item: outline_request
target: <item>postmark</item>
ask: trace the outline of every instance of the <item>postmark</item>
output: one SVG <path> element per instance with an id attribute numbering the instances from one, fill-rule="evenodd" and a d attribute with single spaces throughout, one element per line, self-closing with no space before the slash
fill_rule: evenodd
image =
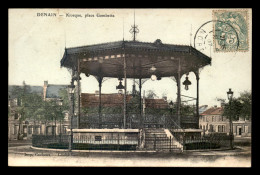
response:
<path id="1" fill-rule="evenodd" d="M 205 54 L 210 56 L 211 55 L 211 51 L 215 45 L 216 41 L 218 43 L 218 47 L 223 50 L 228 51 L 237 51 L 239 47 L 239 43 L 240 43 L 238 34 L 233 26 L 228 23 L 218 20 L 212 20 L 206 22 L 200 26 L 198 30 L 196 32 L 194 38 L 194 47 L 198 50 Z M 222 26 L 220 27 L 215 27 L 213 26 Z"/>
<path id="2" fill-rule="evenodd" d="M 213 21 L 222 21 L 220 22 L 215 22 L 213 26 L 213 33 L 214 31 L 213 38 L 213 47 L 215 52 L 225 52 L 244 51 L 248 51 L 249 47 L 248 34 L 248 11 L 246 10 L 240 9 L 242 10 L 214 10 L 212 11 Z"/>

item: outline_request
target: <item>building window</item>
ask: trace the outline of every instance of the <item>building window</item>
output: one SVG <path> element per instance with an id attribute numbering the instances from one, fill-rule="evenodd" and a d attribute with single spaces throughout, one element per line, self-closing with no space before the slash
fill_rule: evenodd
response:
<path id="1" fill-rule="evenodd" d="M 54 127 L 52 126 L 47 126 L 47 135 L 53 135 L 54 133 Z"/>
<path id="2" fill-rule="evenodd" d="M 13 125 L 13 133 L 11 134 L 16 134 L 16 125 Z"/>
<path id="3" fill-rule="evenodd" d="M 15 113 L 15 119 L 18 119 L 18 113 Z"/>
<path id="4" fill-rule="evenodd" d="M 213 132 L 213 125 L 210 125 L 210 130 L 209 128 L 210 132 Z"/>
<path id="5" fill-rule="evenodd" d="M 15 106 L 17 106 L 18 102 L 17 99 L 14 99 L 13 101 Z"/>
<path id="6" fill-rule="evenodd" d="M 66 134 L 67 132 L 67 126 L 63 126 L 63 133 Z"/>
<path id="7" fill-rule="evenodd" d="M 28 129 L 28 134 L 32 134 L 33 127 L 31 126 L 29 126 Z"/>
<path id="8" fill-rule="evenodd" d="M 212 122 L 214 122 L 214 116 L 212 116 Z"/>
<path id="9" fill-rule="evenodd" d="M 222 132 L 222 128 L 219 124 L 218 127 L 218 132 Z"/>
<path id="10" fill-rule="evenodd" d="M 222 132 L 225 132 L 225 127 L 226 126 L 222 125 Z"/>
<path id="11" fill-rule="evenodd" d="M 205 122 L 205 116 L 201 117 L 203 118 L 203 122 Z"/>
<path id="12" fill-rule="evenodd" d="M 19 126 L 18 125 L 14 125 L 14 134 L 18 134 Z"/>
<path id="13" fill-rule="evenodd" d="M 40 134 L 40 128 L 41 127 L 37 126 L 35 128 L 34 134 Z"/>
<path id="14" fill-rule="evenodd" d="M 248 126 L 245 126 L 244 131 L 246 133 L 248 133 Z"/>

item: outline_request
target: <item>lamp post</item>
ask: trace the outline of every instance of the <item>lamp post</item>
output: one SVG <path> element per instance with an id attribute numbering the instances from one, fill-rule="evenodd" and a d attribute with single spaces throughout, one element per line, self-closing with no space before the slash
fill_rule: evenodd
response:
<path id="1" fill-rule="evenodd" d="M 230 129 L 229 133 L 230 139 L 230 148 L 233 149 L 233 138 L 232 123 L 231 114 L 229 113 L 229 118 Z M 227 95 L 229 102 L 229 111 L 230 113 L 231 109 L 231 103 L 233 95 L 233 90 L 232 92 L 230 87 L 228 93 L 227 91 Z"/>
<path id="2" fill-rule="evenodd" d="M 71 82 L 71 85 L 68 86 L 68 90 L 70 95 L 71 101 L 71 111 L 70 115 L 71 113 L 70 122 L 70 132 L 69 147 L 69 151 L 73 150 L 72 149 L 73 138 L 72 127 L 72 120 L 74 113 L 74 93 L 75 87 L 73 79 Z"/>
<path id="3" fill-rule="evenodd" d="M 172 116 L 173 110 L 173 102 L 171 100 L 169 104 L 170 108 L 170 113 Z"/>
<path id="4" fill-rule="evenodd" d="M 61 130 L 62 126 L 62 123 L 61 125 L 62 121 L 62 116 L 60 116 L 60 133 L 59 131 L 60 137 L 60 142 L 61 140 L 62 128 Z M 58 103 L 60 111 L 60 115 L 62 113 L 61 110 L 61 108 L 63 100 L 61 99 L 59 99 L 59 103 Z"/>
<path id="5" fill-rule="evenodd" d="M 170 112 L 170 116 L 168 117 L 172 117 L 173 113 L 173 106 L 174 108 L 173 103 L 172 101 L 169 102 Z M 170 121 L 171 121 L 171 120 L 170 119 Z"/>
<path id="6" fill-rule="evenodd" d="M 119 83 L 119 85 L 115 87 L 117 88 L 115 89 L 119 89 L 119 93 L 122 94 L 124 88 L 125 91 L 124 96 L 124 111 L 123 126 L 124 130 L 126 127 L 126 87 L 122 85 L 122 82 L 120 81 L 124 80 L 120 77 L 119 79 L 118 77 Z M 126 81 L 125 82 L 126 84 Z"/>

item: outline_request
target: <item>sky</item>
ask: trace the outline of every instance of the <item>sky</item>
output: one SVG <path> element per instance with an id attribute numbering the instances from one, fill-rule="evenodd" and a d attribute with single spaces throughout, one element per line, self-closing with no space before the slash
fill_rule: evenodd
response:
<path id="1" fill-rule="evenodd" d="M 144 42 L 153 42 L 158 39 L 167 44 L 190 45 L 194 46 L 194 37 L 199 28 L 206 22 L 212 20 L 212 9 L 9 9 L 9 37 L 8 75 L 9 85 L 22 85 L 23 81 L 29 85 L 34 85 L 43 86 L 44 81 L 48 81 L 49 84 L 69 84 L 71 77 L 69 71 L 65 68 L 60 66 L 60 61 L 63 55 L 65 48 L 96 44 L 124 40 L 132 40 L 132 35 L 129 31 L 134 23 L 134 12 L 135 14 L 135 22 L 139 30 L 136 40 Z M 239 51 L 233 52 L 214 52 L 213 47 L 208 49 L 203 53 L 212 58 L 212 64 L 201 69 L 199 83 L 200 105 L 220 105 L 216 98 L 228 99 L 226 93 L 230 87 L 234 92 L 234 97 L 238 97 L 241 92 L 251 90 L 252 76 L 252 33 L 252 11 L 248 9 L 249 18 L 248 26 L 249 50 L 244 52 Z M 177 89 L 176 82 L 169 78 L 163 78 L 159 81 L 155 81 L 149 80 L 144 83 L 142 88 L 145 92 L 152 90 L 161 98 L 163 94 L 167 96 L 168 100 L 176 101 L 177 94 Z M 94 93 L 98 88 L 98 83 L 93 76 L 87 77 L 81 73 L 81 88 L 83 93 Z M 118 84 L 118 80 L 114 78 L 105 81 L 102 86 L 102 93 L 117 93 L 116 87 Z M 181 94 L 187 96 L 196 97 L 196 81 L 194 73 L 189 73 L 189 79 L 192 83 L 188 91 L 181 87 Z M 39 16 L 38 13 L 56 13 L 56 16 Z M 128 79 L 127 88 L 131 92 L 133 81 Z M 97 17 L 97 14 L 102 15 L 111 15 L 115 17 Z M 182 76 L 181 82 L 185 81 L 185 76 Z M 183 96 L 182 100 L 189 100 Z M 194 100 L 188 104 L 195 104 Z M 94 17 L 85 17 L 85 15 L 90 16 L 94 15 Z M 75 17 L 79 15 L 83 17 Z"/>

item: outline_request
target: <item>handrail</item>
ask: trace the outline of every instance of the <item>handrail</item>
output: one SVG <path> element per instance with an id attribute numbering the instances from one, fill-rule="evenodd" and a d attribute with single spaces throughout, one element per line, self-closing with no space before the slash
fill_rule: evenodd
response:
<path id="1" fill-rule="evenodd" d="M 177 129 L 181 129 L 182 131 L 186 131 L 182 128 L 180 127 L 182 126 L 179 126 L 169 115 L 168 117 L 170 120 L 174 125 L 175 127 L 176 125 Z"/>

